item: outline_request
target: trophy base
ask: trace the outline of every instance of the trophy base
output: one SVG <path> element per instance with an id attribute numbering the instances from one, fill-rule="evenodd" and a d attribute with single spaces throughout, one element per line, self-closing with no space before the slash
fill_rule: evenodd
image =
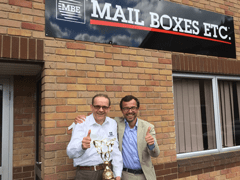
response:
<path id="1" fill-rule="evenodd" d="M 102 180 L 114 180 L 114 178 L 113 173 L 109 167 L 109 162 L 107 161 L 104 162 L 105 168 L 103 174 L 102 178 L 103 176 Z"/>

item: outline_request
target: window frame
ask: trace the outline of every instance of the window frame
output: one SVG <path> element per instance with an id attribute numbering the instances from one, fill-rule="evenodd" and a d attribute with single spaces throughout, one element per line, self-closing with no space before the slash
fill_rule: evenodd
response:
<path id="1" fill-rule="evenodd" d="M 6 138 L 4 138 L 2 143 L 5 145 L 3 152 L 7 152 L 8 156 L 7 157 L 3 157 L 4 159 L 3 161 L 7 163 L 4 167 L 6 172 L 2 172 L 3 170 L 2 166 L 0 170 L 1 171 L 0 175 L 2 175 L 2 179 L 4 178 L 10 180 L 14 179 L 13 178 L 13 130 L 14 132 L 13 125 L 14 125 L 13 118 L 13 101 L 14 95 L 13 80 L 13 76 L 4 76 L 0 75 L 0 84 L 1 82 L 4 86 L 3 87 L 3 91 L 5 91 L 3 95 L 8 102 L 3 103 L 4 112 L 3 117 L 4 117 L 3 120 L 6 119 L 7 119 L 7 121 L 5 120 L 5 124 L 3 124 L 3 128 L 5 131 L 6 132 L 2 132 L 6 135 Z"/>
<path id="2" fill-rule="evenodd" d="M 215 149 L 200 151 L 185 153 L 177 154 L 177 159 L 181 159 L 183 158 L 199 156 L 204 155 L 212 154 L 216 153 L 225 152 L 231 151 L 240 150 L 240 144 L 239 146 L 229 147 L 223 148 L 222 145 L 221 125 L 220 117 L 219 100 L 218 81 L 218 80 L 222 80 L 239 81 L 240 83 L 240 77 L 232 76 L 209 75 L 197 74 L 174 73 L 173 73 L 173 78 L 186 78 L 203 79 L 212 80 L 212 84 L 213 102 L 214 118 L 215 126 L 216 140 L 216 144 L 217 148 Z"/>

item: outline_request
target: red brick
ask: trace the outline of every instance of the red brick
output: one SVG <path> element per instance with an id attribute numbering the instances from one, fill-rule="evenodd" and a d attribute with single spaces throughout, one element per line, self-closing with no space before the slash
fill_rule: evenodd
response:
<path id="1" fill-rule="evenodd" d="M 10 36 L 3 36 L 3 57 L 8 58 L 10 58 Z M 2 43 L 1 41 L 0 43 Z M 1 49 L 0 51 L 1 53 Z"/>
<path id="2" fill-rule="evenodd" d="M 27 29 L 40 31 L 44 31 L 44 25 L 35 24 L 31 23 L 23 22 L 22 23 L 21 27 L 24 29 Z"/>
<path id="3" fill-rule="evenodd" d="M 111 59 L 112 58 L 112 54 L 108 53 L 106 53 L 96 52 L 96 57 L 98 58 L 102 58 Z"/>
<path id="4" fill-rule="evenodd" d="M 146 91 L 150 92 L 153 91 L 153 87 L 141 86 L 140 88 L 139 86 L 139 91 L 142 92 L 142 91 Z"/>
<path id="5" fill-rule="evenodd" d="M 183 60 L 184 62 L 184 71 L 189 71 L 189 65 L 188 60 L 188 56 L 184 56 Z"/>
<path id="6" fill-rule="evenodd" d="M 23 124 L 23 120 L 14 120 L 14 125 L 22 125 Z"/>
<path id="7" fill-rule="evenodd" d="M 122 66 L 129 67 L 137 67 L 137 62 L 127 61 L 122 61 Z"/>
<path id="8" fill-rule="evenodd" d="M 105 47 L 105 52 L 112 53 L 121 53 L 121 50 L 119 48 L 109 47 Z"/>
<path id="9" fill-rule="evenodd" d="M 178 166 L 177 162 L 170 162 L 172 163 L 167 163 L 165 164 L 165 168 L 174 168 Z"/>
<path id="10" fill-rule="evenodd" d="M 12 5 L 20 6 L 23 7 L 32 8 L 32 2 L 31 1 L 21 0 L 9 0 L 9 4 Z"/>
<path id="11" fill-rule="evenodd" d="M 230 169 L 223 169 L 225 170 L 221 170 L 220 173 L 221 175 L 230 173 Z"/>
<path id="12" fill-rule="evenodd" d="M 74 166 L 72 165 L 64 165 L 62 166 L 58 166 L 57 165 L 56 170 L 57 174 L 59 172 L 71 171 L 77 168 L 72 167 Z"/>
<path id="13" fill-rule="evenodd" d="M 43 60 L 43 50 L 44 52 L 43 40 L 37 40 L 37 60 Z"/>
<path id="14" fill-rule="evenodd" d="M 86 72 L 84 71 L 78 71 L 71 70 L 67 71 L 67 76 L 72 76 L 81 77 L 85 77 L 86 76 Z"/>
<path id="15" fill-rule="evenodd" d="M 173 71 L 176 70 L 174 71 L 180 70 L 180 67 L 179 58 L 178 54 L 173 54 L 172 57 L 172 69 Z"/>
<path id="16" fill-rule="evenodd" d="M 67 48 L 70 49 L 86 49 L 86 46 L 83 44 L 77 43 L 67 42 L 66 45 Z"/>
<path id="17" fill-rule="evenodd" d="M 176 151 L 174 150 L 167 150 L 169 151 L 164 151 L 164 157 L 169 156 L 171 156 L 176 155 Z"/>
<path id="18" fill-rule="evenodd" d="M 31 177 L 31 172 L 25 172 L 23 173 L 13 174 L 13 179 L 16 179 L 27 178 Z"/>
<path id="19" fill-rule="evenodd" d="M 18 59 L 19 57 L 19 37 L 12 37 L 12 58 L 14 59 Z"/>
<path id="20" fill-rule="evenodd" d="M 50 175 L 46 175 L 44 176 L 44 180 L 58 180 L 58 175 L 56 174 L 52 174 Z"/>
<path id="21" fill-rule="evenodd" d="M 71 138 L 71 135 L 59 135 L 61 136 L 56 136 L 56 142 L 68 142 L 68 144 Z"/>
<path id="22" fill-rule="evenodd" d="M 35 136 L 35 132 L 24 132 L 24 137 L 33 136 Z"/>
<path id="23" fill-rule="evenodd" d="M 225 15 L 234 16 L 234 13 L 231 11 L 226 10 L 225 13 Z"/>
<path id="24" fill-rule="evenodd" d="M 72 84 L 76 84 L 77 80 L 75 77 L 57 77 L 57 82 L 60 83 L 65 83 L 63 84 L 67 83 Z"/>
<path id="25" fill-rule="evenodd" d="M 34 171 L 34 166 L 27 166 L 23 167 L 23 172 L 32 171 Z"/>
<path id="26" fill-rule="evenodd" d="M 88 91 L 105 91 L 105 86 L 103 85 L 88 85 L 87 88 Z"/>
<path id="27" fill-rule="evenodd" d="M 61 150 L 65 150 L 66 148 L 66 144 L 64 143 L 57 143 L 55 144 L 45 144 L 45 151 L 50 151 Z"/>
<path id="28" fill-rule="evenodd" d="M 18 131 L 31 131 L 32 130 L 32 126 L 30 125 L 28 126 L 14 126 L 14 130 L 15 132 Z"/>
<path id="29" fill-rule="evenodd" d="M 172 83 L 173 85 L 172 81 L 161 81 L 160 84 L 162 86 L 167 86 L 172 87 L 173 86 Z"/>
<path id="30" fill-rule="evenodd" d="M 35 46 L 36 48 L 36 43 L 35 39 L 29 39 L 29 53 L 28 51 L 29 55 L 29 59 L 35 60 L 36 50 Z"/>
<path id="31" fill-rule="evenodd" d="M 190 172 L 185 172 L 183 173 L 178 173 L 178 178 L 183 178 L 189 176 L 190 176 Z"/>
<path id="32" fill-rule="evenodd" d="M 159 58 L 158 61 L 160 64 L 172 64 L 172 60 L 170 59 L 165 59 Z"/>
<path id="33" fill-rule="evenodd" d="M 164 168 L 164 164 L 159 164 L 161 165 L 155 165 L 154 168 L 156 171 L 159 170 L 165 169 Z"/>
<path id="34" fill-rule="evenodd" d="M 14 167 L 13 169 L 13 173 L 17 173 L 22 172 L 22 167 Z"/>
<path id="35" fill-rule="evenodd" d="M 146 85 L 151 86 L 159 86 L 160 84 L 160 82 L 158 81 L 146 81 Z"/>
<path id="36" fill-rule="evenodd" d="M 184 60 L 183 62 L 184 56 L 181 54 L 178 56 L 179 58 L 180 69 L 178 70 L 183 71 L 184 69 Z"/>
<path id="37" fill-rule="evenodd" d="M 114 91 L 114 92 L 118 91 L 122 91 L 122 86 L 106 86 L 106 91 Z"/>
<path id="38" fill-rule="evenodd" d="M 44 143 L 54 143 L 55 141 L 55 136 L 45 136 L 44 139 Z"/>
<path id="39" fill-rule="evenodd" d="M 121 64 L 122 64 L 120 60 L 105 60 L 105 65 L 116 66 L 121 66 Z"/>
<path id="40" fill-rule="evenodd" d="M 56 112 L 76 112 L 76 106 L 57 106 L 56 108 Z"/>
<path id="41" fill-rule="evenodd" d="M 45 130 L 45 135 L 56 135 L 65 134 L 66 130 L 65 128 L 45 128 L 44 132 Z"/>
<path id="42" fill-rule="evenodd" d="M 140 79 L 152 79 L 152 75 L 144 74 L 139 74 L 138 77 Z"/>
<path id="43" fill-rule="evenodd" d="M 72 118 L 71 120 L 63 120 L 57 121 L 57 127 L 66 127 L 70 126 L 73 122 Z M 74 118 L 77 116 L 74 114 L 73 118 Z M 88 106 L 89 108 L 90 110 L 90 106 Z M 70 116 L 69 114 L 68 118 Z"/>
<path id="44" fill-rule="evenodd" d="M 21 38 L 20 41 L 20 58 L 23 59 L 27 59 L 27 49 L 28 39 L 26 38 Z"/>
<path id="45" fill-rule="evenodd" d="M 164 170 L 160 170 L 156 171 L 156 174 L 157 176 L 162 175 L 166 175 L 170 174 L 171 170 L 169 169 L 162 169 Z"/>

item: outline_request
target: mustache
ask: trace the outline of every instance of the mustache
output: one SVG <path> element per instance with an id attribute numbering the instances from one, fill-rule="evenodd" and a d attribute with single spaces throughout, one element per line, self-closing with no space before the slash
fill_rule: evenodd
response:
<path id="1" fill-rule="evenodd" d="M 97 112 L 98 115 L 104 115 L 106 113 L 101 113 Z"/>
<path id="2" fill-rule="evenodd" d="M 133 115 L 137 114 L 133 112 L 132 113 L 128 113 L 125 115 Z"/>

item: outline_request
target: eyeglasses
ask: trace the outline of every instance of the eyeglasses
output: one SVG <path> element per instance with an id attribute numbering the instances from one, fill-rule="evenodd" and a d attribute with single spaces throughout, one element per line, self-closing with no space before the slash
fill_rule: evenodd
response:
<path id="1" fill-rule="evenodd" d="M 122 110 L 126 112 L 127 112 L 131 109 L 133 111 L 135 111 L 139 108 L 134 106 L 132 107 L 128 108 L 130 107 L 123 107 Z"/>
<path id="2" fill-rule="evenodd" d="M 104 110 L 108 110 L 109 107 L 105 106 L 93 105 L 93 107 L 97 110 L 101 109 L 102 108 Z"/>

